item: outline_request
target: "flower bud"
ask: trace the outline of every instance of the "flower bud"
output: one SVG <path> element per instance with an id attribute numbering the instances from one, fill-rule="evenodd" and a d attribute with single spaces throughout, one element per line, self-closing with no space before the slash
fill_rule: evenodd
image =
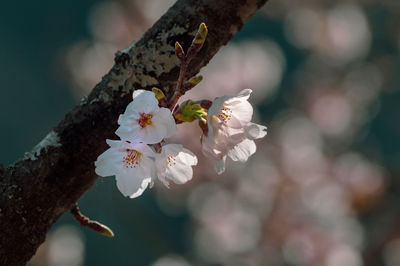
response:
<path id="1" fill-rule="evenodd" d="M 203 78 L 204 77 L 200 75 L 198 76 L 192 77 L 189 81 L 189 83 L 193 84 L 195 86 L 201 82 Z"/>
<path id="2" fill-rule="evenodd" d="M 178 120 L 185 122 L 191 122 L 197 119 L 199 119 L 206 118 L 207 114 L 203 108 L 197 103 L 190 100 L 188 100 L 181 104 L 181 105 L 179 109 L 174 115 Z"/>
<path id="3" fill-rule="evenodd" d="M 193 77 L 187 82 L 183 85 L 183 91 L 185 92 L 191 89 L 201 82 L 203 78 L 203 76 L 199 75 L 194 77 Z"/>
<path id="4" fill-rule="evenodd" d="M 105 224 L 99 224 L 99 230 L 98 232 L 105 236 L 112 237 L 114 237 L 114 233 L 113 232 L 109 227 L 104 225 Z"/>
<path id="5" fill-rule="evenodd" d="M 206 37 L 208 33 L 208 30 L 205 24 L 206 23 L 201 23 L 199 27 L 198 32 L 196 34 L 194 40 L 193 38 L 193 43 L 197 45 L 202 45 L 205 41 Z M 199 50 L 201 48 L 200 46 Z"/>
<path id="6" fill-rule="evenodd" d="M 183 49 L 179 42 L 175 42 L 175 52 L 177 56 L 180 60 L 184 60 L 185 56 L 184 50 Z"/>
<path id="7" fill-rule="evenodd" d="M 159 89 L 155 87 L 154 88 L 153 86 L 152 91 L 155 95 L 156 99 L 159 100 L 165 98 L 165 96 L 162 90 Z"/>
<path id="8" fill-rule="evenodd" d="M 205 24 L 206 23 L 201 23 L 197 32 L 188 51 L 187 56 L 186 58 L 190 58 L 188 60 L 192 59 L 200 50 L 202 47 L 206 39 L 208 32 L 208 30 Z"/>

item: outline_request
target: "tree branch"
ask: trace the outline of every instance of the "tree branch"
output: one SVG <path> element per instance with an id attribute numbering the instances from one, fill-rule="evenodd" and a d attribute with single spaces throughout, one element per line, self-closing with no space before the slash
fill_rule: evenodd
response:
<path id="1" fill-rule="evenodd" d="M 115 59 L 115 64 L 111 70 L 93 90 L 88 97 L 84 98 L 33 150 L 7 168 L 0 166 L 0 265 L 24 265 L 33 255 L 38 247 L 45 239 L 46 233 L 59 216 L 72 208 L 81 195 L 92 186 L 97 177 L 94 171 L 94 162 L 99 154 L 107 148 L 105 138 L 117 139 L 114 132 L 117 127 L 117 119 L 131 100 L 132 91 L 139 88 L 150 89 L 155 86 L 163 90 L 167 97 L 171 96 L 179 71 L 179 61 L 175 54 L 174 43 L 178 41 L 187 49 L 200 23 L 205 22 L 210 30 L 203 48 L 188 67 L 187 78 L 195 75 L 217 52 L 221 46 L 225 45 L 255 11 L 268 0 L 178 0 L 145 34 L 137 44 L 117 53 Z"/>

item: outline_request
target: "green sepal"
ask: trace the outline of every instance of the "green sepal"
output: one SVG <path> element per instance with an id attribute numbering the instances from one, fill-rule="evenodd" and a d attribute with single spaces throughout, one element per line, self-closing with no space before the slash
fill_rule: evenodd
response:
<path id="1" fill-rule="evenodd" d="M 202 118 L 206 118 L 207 114 L 206 110 L 202 108 L 199 104 L 190 100 L 188 100 L 181 104 L 180 108 L 179 108 L 178 112 L 174 113 L 175 117 L 184 122 L 191 122 L 195 120 L 198 120 Z"/>

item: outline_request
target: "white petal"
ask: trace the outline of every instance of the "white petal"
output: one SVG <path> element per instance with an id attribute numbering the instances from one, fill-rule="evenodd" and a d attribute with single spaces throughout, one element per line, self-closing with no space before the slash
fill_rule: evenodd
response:
<path id="1" fill-rule="evenodd" d="M 121 125 L 116 131 L 115 134 L 121 138 L 123 140 L 133 142 L 144 142 L 144 138 L 143 134 L 142 129 L 139 125 L 129 126 L 125 125 Z"/>
<path id="2" fill-rule="evenodd" d="M 130 169 L 130 171 L 123 172 L 116 175 L 117 186 L 120 191 L 124 196 L 128 196 L 131 198 L 133 198 L 141 195 L 150 183 L 151 182 L 151 178 L 144 178 L 142 177 L 143 173 L 142 169 L 139 167 L 134 168 Z"/>
<path id="3" fill-rule="evenodd" d="M 167 136 L 167 129 L 165 124 L 157 122 L 152 119 L 152 125 L 148 125 L 143 128 L 138 125 L 132 126 L 120 126 L 115 132 L 121 139 L 130 141 L 131 142 L 142 142 L 148 144 L 154 144 L 159 142 Z"/>
<path id="4" fill-rule="evenodd" d="M 242 99 L 248 100 L 252 92 L 252 90 L 248 88 L 245 89 L 240 92 L 239 93 L 237 96 L 240 97 L 244 98 Z"/>
<path id="5" fill-rule="evenodd" d="M 183 148 L 181 152 L 179 152 L 178 157 L 183 163 L 191 166 L 193 165 L 197 165 L 198 161 L 196 155 L 191 152 L 190 150 Z"/>
<path id="6" fill-rule="evenodd" d="M 177 127 L 174 119 L 172 115 L 170 110 L 166 108 L 161 108 L 156 112 L 155 112 L 153 117 L 152 119 L 152 123 L 157 127 L 161 127 L 161 126 L 165 128 L 165 136 L 162 137 L 164 138 L 168 138 L 174 135 L 177 130 Z"/>
<path id="7" fill-rule="evenodd" d="M 106 142 L 111 147 L 108 149 L 100 155 L 98 157 L 94 164 L 95 164 L 95 170 L 96 174 L 103 177 L 115 175 L 116 172 L 118 172 L 118 168 L 121 167 L 122 163 L 122 159 L 124 155 L 120 150 L 121 147 L 127 143 L 121 141 L 109 140 L 107 138 Z"/>
<path id="8" fill-rule="evenodd" d="M 155 169 L 154 162 L 150 158 L 146 157 L 142 157 L 139 164 L 135 168 L 131 168 L 123 169 L 119 172 L 116 175 L 117 186 L 121 192 L 125 196 L 129 196 L 130 198 L 134 198 L 141 195 L 144 191 L 152 182 L 154 178 Z"/>
<path id="9" fill-rule="evenodd" d="M 220 160 L 214 160 L 214 168 L 216 172 L 218 175 L 222 174 L 225 170 L 226 156 L 225 156 Z"/>
<path id="10" fill-rule="evenodd" d="M 141 140 L 143 143 L 152 144 L 158 143 L 162 141 L 167 135 L 167 128 L 162 124 L 157 124 L 153 123 L 152 125 L 149 125 L 142 129 L 142 135 Z"/>
<path id="11" fill-rule="evenodd" d="M 129 196 L 131 198 L 135 198 L 141 195 L 142 195 L 145 190 L 150 184 L 151 187 L 152 183 L 152 181 L 149 177 L 148 179 L 144 179 L 142 182 L 140 187 L 136 192 Z"/>
<path id="12" fill-rule="evenodd" d="M 160 142 L 165 138 L 166 134 L 166 128 L 162 125 L 157 124 L 153 123 L 152 125 L 149 125 L 142 129 L 142 138 L 141 138 L 144 143 L 150 144 L 154 144 Z"/>
<path id="13" fill-rule="evenodd" d="M 114 140 L 106 139 L 106 143 L 111 147 L 120 147 L 123 143 L 119 140 Z"/>
<path id="14" fill-rule="evenodd" d="M 180 144 L 167 144 L 163 146 L 162 147 L 162 153 L 166 156 L 176 156 L 180 158 L 180 160 L 186 164 L 191 165 L 197 165 L 197 159 L 196 155 L 189 150 L 185 148 Z"/>
<path id="15" fill-rule="evenodd" d="M 248 100 L 252 92 L 252 90 L 248 88 L 239 92 L 237 95 L 231 96 L 225 101 L 228 103 L 239 100 L 246 101 Z"/>
<path id="16" fill-rule="evenodd" d="M 253 113 L 253 108 L 251 104 L 247 101 L 238 101 L 232 103 L 226 106 L 232 111 L 232 118 L 232 119 L 228 121 L 227 125 L 236 128 L 242 127 L 246 124 L 251 121 Z M 233 118 L 236 118 L 239 122 L 239 124 L 235 123 L 237 121 Z"/>
<path id="17" fill-rule="evenodd" d="M 184 149 L 182 145 L 180 144 L 167 144 L 162 146 L 162 154 L 165 154 L 166 156 L 170 155 L 174 155 L 174 156 L 179 154 L 179 152 L 180 152 Z"/>
<path id="18" fill-rule="evenodd" d="M 210 112 L 207 116 L 208 131 L 209 129 L 208 135 L 211 137 L 213 137 L 213 132 L 214 130 L 217 131 L 223 126 L 223 122 L 219 119 L 217 115 L 210 115 Z"/>
<path id="19" fill-rule="evenodd" d="M 155 94 L 151 91 L 142 90 L 138 90 L 133 92 L 133 100 L 131 105 L 127 105 L 131 107 L 129 108 L 139 113 L 150 113 L 155 110 L 159 108 L 158 105 L 158 101 L 155 97 Z"/>
<path id="20" fill-rule="evenodd" d="M 154 160 L 152 158 L 143 156 L 140 162 L 140 165 L 144 171 L 144 176 L 149 177 L 150 177 L 152 181 L 154 181 L 156 177 L 156 168 Z M 155 154 L 154 152 L 153 154 Z"/>
<path id="21" fill-rule="evenodd" d="M 221 159 L 224 154 L 222 154 L 222 152 L 214 148 L 215 146 L 215 144 L 211 143 L 208 138 L 203 138 L 202 145 L 202 151 L 205 156 L 210 158 L 218 160 Z"/>
<path id="22" fill-rule="evenodd" d="M 140 90 L 137 90 L 133 91 L 132 98 L 134 99 L 140 95 L 147 92 L 145 91 L 147 90 L 138 89 Z"/>
<path id="23" fill-rule="evenodd" d="M 95 170 L 98 175 L 105 176 L 115 175 L 117 183 L 117 186 L 123 195 L 128 196 L 132 198 L 141 195 L 143 192 L 152 182 L 155 177 L 155 168 L 154 161 L 149 156 L 153 155 L 154 153 L 149 146 L 142 143 L 130 143 L 123 141 L 119 141 L 107 140 L 107 144 L 111 147 L 99 156 L 95 163 L 96 168 Z M 126 166 L 123 160 L 127 153 L 127 151 L 133 149 L 142 153 L 138 162 L 133 168 Z"/>
<path id="24" fill-rule="evenodd" d="M 130 102 L 127 106 L 125 112 L 119 116 L 118 123 L 119 124 L 131 122 L 133 122 L 137 120 L 138 117 L 139 119 L 139 114 L 138 110 L 135 109 L 135 104 L 132 102 Z"/>
<path id="25" fill-rule="evenodd" d="M 222 108 L 224 104 L 228 104 L 239 101 L 247 101 L 252 91 L 251 89 L 243 89 L 239 94 L 235 95 L 229 95 L 215 98 L 211 106 L 208 111 L 211 115 L 218 115 L 221 111 Z"/>
<path id="26" fill-rule="evenodd" d="M 167 158 L 166 156 L 162 154 L 158 154 L 155 158 L 155 163 L 157 171 L 157 175 L 159 179 L 164 178 L 164 174 L 166 170 L 168 163 Z"/>
<path id="27" fill-rule="evenodd" d="M 213 150 L 217 150 L 218 151 L 224 155 L 228 152 L 227 151 L 233 148 L 245 139 L 245 133 L 243 128 L 237 129 L 229 127 L 223 125 L 219 129 L 215 129 L 213 138 L 209 140 L 209 143 L 211 143 Z"/>
<path id="28" fill-rule="evenodd" d="M 178 184 L 182 184 L 186 182 L 192 178 L 193 173 L 192 166 L 197 164 L 197 157 L 190 151 L 184 148 L 179 144 L 167 144 L 162 147 L 162 151 L 160 155 L 156 158 L 156 162 L 158 174 L 159 179 L 168 186 L 168 181 L 165 179 L 169 179 Z M 168 157 L 172 157 L 170 164 L 168 161 Z"/>
<path id="29" fill-rule="evenodd" d="M 255 153 L 256 149 L 256 146 L 253 140 L 246 139 L 240 143 L 233 148 L 233 149 L 228 152 L 228 156 L 234 161 L 237 161 L 246 162 L 251 155 Z"/>
<path id="30" fill-rule="evenodd" d="M 167 178 L 171 180 L 177 184 L 183 184 L 192 179 L 193 171 L 191 166 L 184 163 L 177 158 L 176 163 L 175 165 L 166 168 L 166 170 L 164 174 L 165 178 Z"/>
<path id="31" fill-rule="evenodd" d="M 147 144 L 141 143 L 133 143 L 129 145 L 130 149 L 132 149 L 136 150 L 140 152 L 144 155 L 148 157 L 155 157 L 156 154 L 155 153 Z"/>
<path id="32" fill-rule="evenodd" d="M 265 126 L 254 123 L 250 123 L 245 127 L 246 137 L 249 138 L 251 140 L 262 138 L 267 135 L 267 127 Z"/>
<path id="33" fill-rule="evenodd" d="M 175 123 L 174 119 L 169 109 L 165 108 L 160 108 L 156 107 L 159 109 L 153 112 L 153 116 L 151 120 L 151 124 L 144 127 L 139 126 L 135 120 L 135 124 L 124 123 L 116 130 L 116 134 L 122 139 L 131 141 L 132 142 L 142 142 L 148 144 L 154 144 L 162 141 L 162 139 L 170 137 L 177 131 L 177 127 Z"/>
<path id="34" fill-rule="evenodd" d="M 223 97 L 219 97 L 215 98 L 212 104 L 207 112 L 207 120 L 209 120 L 209 117 L 213 115 L 214 115 L 218 116 L 221 112 L 221 110 L 225 101 L 228 99 L 229 99 L 230 96 L 225 96 Z"/>
<path id="35" fill-rule="evenodd" d="M 115 167 L 112 161 L 110 160 L 105 159 L 102 155 L 108 155 L 106 154 L 105 154 L 107 151 L 98 157 L 95 163 L 95 170 L 96 174 L 103 177 L 115 175 L 116 172 Z"/>

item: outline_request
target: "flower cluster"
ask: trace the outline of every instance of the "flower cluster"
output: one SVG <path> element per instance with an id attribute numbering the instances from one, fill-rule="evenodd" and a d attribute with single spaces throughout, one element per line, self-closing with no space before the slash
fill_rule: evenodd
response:
<path id="1" fill-rule="evenodd" d="M 158 101 L 152 91 L 138 90 L 133 93 L 133 101 L 128 105 L 124 114 L 120 115 L 118 121 L 119 127 L 116 133 L 122 140 L 107 140 L 107 144 L 111 147 L 100 155 L 95 163 L 96 169 L 96 173 L 101 176 L 107 176 L 116 175 L 117 186 L 123 195 L 133 198 L 140 196 L 149 185 L 151 186 L 156 178 L 160 179 L 164 184 L 168 185 L 169 180 L 179 184 L 185 183 L 192 178 L 192 166 L 197 164 L 197 158 L 193 153 L 177 144 L 164 144 L 163 139 L 170 137 L 176 132 L 177 128 L 173 117 L 169 109 L 158 106 Z"/>
<path id="2" fill-rule="evenodd" d="M 249 88 L 236 95 L 219 97 L 214 100 L 208 109 L 201 107 L 201 103 L 189 101 L 176 108 L 174 114 L 167 108 L 159 107 L 159 103 L 154 92 L 142 90 L 138 90 L 133 93 L 133 100 L 127 107 L 125 111 L 118 119 L 119 128 L 115 132 L 122 140 L 106 140 L 110 148 L 100 155 L 95 163 L 97 175 L 108 176 L 115 175 L 118 187 L 122 194 L 131 198 L 140 196 L 147 187 L 152 185 L 157 178 L 168 187 L 170 181 L 180 185 L 192 179 L 193 172 L 192 166 L 197 165 L 197 157 L 190 151 L 179 144 L 166 144 L 165 139 L 173 136 L 177 129 L 176 121 L 183 122 L 180 118 L 190 121 L 199 120 L 203 133 L 201 140 L 204 155 L 215 160 L 216 173 L 221 174 L 225 169 L 225 163 L 227 155 L 234 161 L 245 162 L 256 150 L 254 140 L 266 136 L 266 127 L 251 122 L 253 111 L 251 104 L 247 101 L 251 92 Z"/>
<path id="3" fill-rule="evenodd" d="M 227 156 L 234 161 L 245 162 L 256 150 L 254 140 L 266 136 L 266 127 L 251 122 L 253 109 L 248 100 L 251 93 L 251 89 L 246 89 L 235 95 L 219 97 L 212 102 L 208 100 L 196 101 L 189 100 L 177 106 L 178 99 L 202 80 L 201 76 L 192 77 L 186 83 L 184 78 L 186 70 L 190 62 L 200 50 L 204 44 L 208 30 L 203 22 L 186 54 L 178 41 L 175 45 L 176 54 L 181 62 L 181 68 L 178 81 L 172 95 L 168 99 L 161 90 L 154 87 L 152 91 L 136 90 L 133 94 L 133 101 L 127 106 L 125 111 L 118 119 L 119 126 L 115 133 L 119 136 L 121 140 L 106 140 L 110 148 L 100 155 L 95 163 L 97 174 L 101 176 L 110 176 L 115 175 L 118 187 L 122 194 L 131 198 L 140 196 L 147 187 L 152 185 L 157 178 L 168 187 L 170 181 L 180 185 L 192 179 L 193 172 L 192 166 L 197 165 L 197 157 L 190 151 L 177 144 L 166 144 L 165 139 L 174 135 L 177 130 L 177 124 L 197 120 L 203 132 L 201 138 L 203 154 L 213 159 L 216 172 L 220 174 L 225 171 L 225 163 Z"/>

